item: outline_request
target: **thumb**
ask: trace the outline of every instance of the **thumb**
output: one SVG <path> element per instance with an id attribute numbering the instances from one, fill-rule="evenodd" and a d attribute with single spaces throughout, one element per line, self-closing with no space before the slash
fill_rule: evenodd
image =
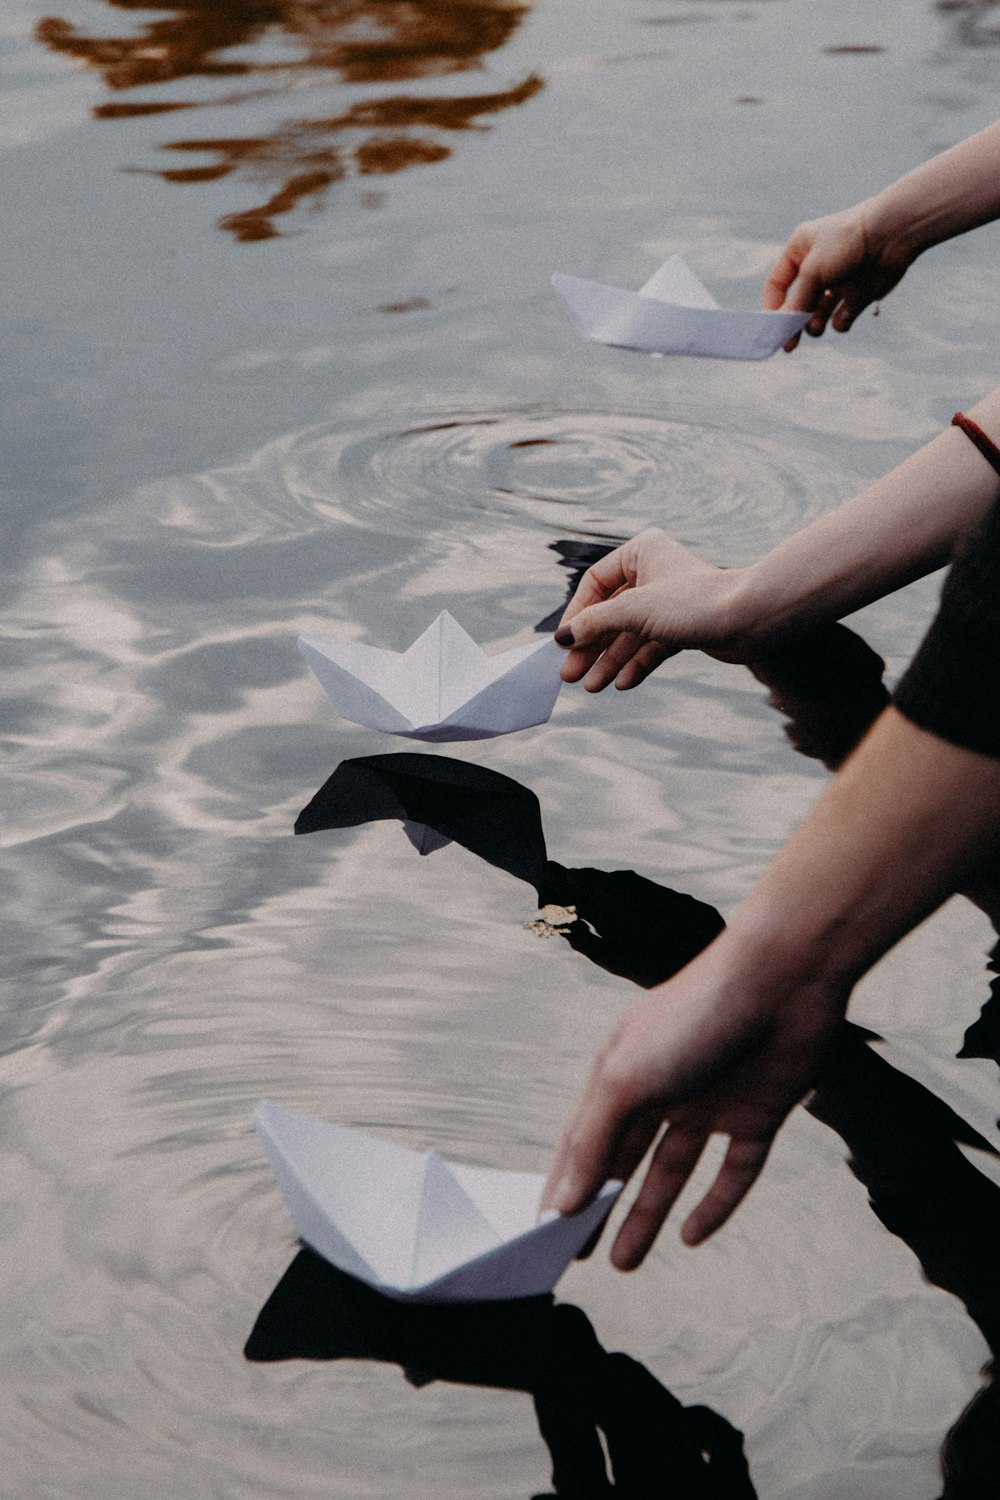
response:
<path id="1" fill-rule="evenodd" d="M 833 317 L 832 324 L 835 331 L 845 333 L 849 330 L 859 315 L 876 299 L 875 294 L 859 287 L 852 287 L 845 294 L 842 302 Z"/>
<path id="2" fill-rule="evenodd" d="M 639 597 L 641 590 L 627 589 L 610 599 L 588 606 L 575 615 L 569 623 L 558 631 L 556 638 L 559 644 L 583 648 L 603 648 L 623 632 L 645 637 L 643 600 Z"/>

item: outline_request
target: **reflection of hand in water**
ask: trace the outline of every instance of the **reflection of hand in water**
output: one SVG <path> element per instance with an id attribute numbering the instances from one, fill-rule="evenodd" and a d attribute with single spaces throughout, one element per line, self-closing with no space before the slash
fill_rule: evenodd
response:
<path id="1" fill-rule="evenodd" d="M 549 550 L 556 552 L 561 566 L 570 571 L 567 583 L 567 596 L 563 604 L 549 614 L 533 628 L 539 633 L 552 633 L 557 628 L 570 601 L 574 596 L 586 570 L 616 548 L 617 543 L 604 543 L 575 539 L 561 539 L 549 544 Z"/>
<path id="2" fill-rule="evenodd" d="M 87 35 L 65 20 L 49 17 L 39 22 L 35 35 L 45 46 L 98 69 L 113 92 L 193 78 L 254 79 L 256 88 L 210 99 L 116 101 L 95 106 L 97 118 L 113 119 L 209 106 L 231 106 L 285 92 L 305 73 L 329 95 L 331 72 L 348 85 L 389 84 L 482 69 L 484 56 L 506 44 L 531 6 L 528 0 L 468 0 L 460 5 L 443 0 L 339 0 L 270 0 L 265 4 L 220 5 L 219 0 L 178 0 L 155 8 L 174 12 L 127 36 Z M 224 217 L 219 224 L 244 242 L 276 237 L 275 220 L 303 203 L 319 204 L 332 184 L 352 174 L 365 178 L 447 158 L 452 148 L 441 137 L 461 130 L 484 129 L 483 118 L 528 101 L 543 85 L 534 73 L 508 90 L 436 98 L 427 93 L 367 97 L 334 115 L 287 120 L 275 129 L 250 128 L 221 137 L 174 140 L 165 149 L 215 155 L 211 164 L 165 169 L 154 174 L 177 184 L 213 181 L 238 171 L 254 182 L 273 180 L 275 189 L 263 204 Z M 149 10 L 146 0 L 108 0 L 116 9 Z M 271 47 L 279 35 L 290 55 L 276 61 Z"/>
<path id="3" fill-rule="evenodd" d="M 1000 1352 L 1000 1283 L 996 1270 L 1000 1254 L 1000 1188 L 968 1162 L 957 1142 L 996 1154 L 996 1149 L 922 1084 L 894 1068 L 868 1045 L 868 1035 L 846 1021 L 826 1058 L 807 1108 L 809 1112 L 840 1135 L 849 1149 L 851 1169 L 868 1190 L 871 1206 L 885 1227 L 912 1249 L 928 1281 L 960 1298 L 989 1345 L 994 1358 L 984 1371 L 990 1382 L 977 1393 L 946 1438 L 941 1456 L 945 1485 L 941 1500 L 977 1500 L 1000 1491 L 1000 1389 L 996 1382 L 996 1358 Z"/>
<path id="4" fill-rule="evenodd" d="M 845 1022 L 828 1052 L 807 1107 L 810 1113 L 837 1132 L 848 1147 L 852 1171 L 868 1190 L 872 1208 L 887 1229 L 912 1249 L 929 1281 L 960 1298 L 996 1356 L 1000 1353 L 1000 1292 L 995 1271 L 1000 1251 L 1000 1189 L 967 1160 L 958 1143 L 994 1153 L 996 1149 L 927 1088 L 893 1067 L 868 1045 L 869 1037 L 858 1027 Z M 881 711 L 888 696 L 881 682 L 883 663 L 855 634 L 837 625 L 753 665 L 754 675 L 771 690 L 771 703 L 791 718 L 786 733 L 795 747 L 835 770 Z M 990 1382 L 976 1394 L 945 1440 L 942 1452 L 943 1500 L 977 1500 L 1000 1489 L 1000 1395 L 994 1358 L 984 1372 Z M 960 1056 L 1000 1058 L 999 987 L 997 981 L 979 1019 L 967 1030 Z M 997 925 L 1000 907 L 995 888 L 985 887 L 968 893 Z"/>
<path id="5" fill-rule="evenodd" d="M 539 904 L 575 908 L 577 920 L 558 930 L 572 948 L 603 968 L 648 989 L 677 972 L 724 928 L 723 919 L 715 908 L 691 896 L 660 885 L 630 870 L 606 871 L 588 868 L 567 868 L 550 861 L 539 893 Z"/>
<path id="6" fill-rule="evenodd" d="M 394 818 L 402 821 L 417 848 L 426 853 L 451 840 L 534 887 L 540 904 L 575 908 L 575 919 L 557 929 L 572 947 L 603 968 L 648 987 L 674 974 L 724 927 L 715 908 L 629 871 L 567 868 L 547 859 L 538 799 L 528 788 L 497 772 L 449 757 L 405 752 L 344 761 L 297 818 L 297 834 Z"/>
<path id="7" fill-rule="evenodd" d="M 769 691 L 769 704 L 789 717 L 785 732 L 793 746 L 803 754 L 820 760 L 830 771 L 838 768 L 888 702 L 889 694 L 882 681 L 884 662 L 858 635 L 839 623 L 805 635 L 749 667 L 753 674 Z M 1000 1062 L 1000 980 L 994 980 L 980 1016 L 966 1031 L 959 1058 L 983 1057 Z M 988 916 L 995 929 L 1000 933 L 1000 882 L 988 875 L 966 888 L 964 894 Z M 989 967 L 995 973 L 1000 972 L 1000 944 L 993 951 Z"/>
<path id="8" fill-rule="evenodd" d="M 889 701 L 889 692 L 882 681 L 886 663 L 856 633 L 837 623 L 801 637 L 750 666 L 754 676 L 770 690 L 768 702 L 789 718 L 784 731 L 794 748 L 807 757 L 818 759 L 830 770 L 837 769 Z"/>
<path id="9" fill-rule="evenodd" d="M 412 1384 L 420 1387 L 434 1380 L 525 1392 L 532 1395 L 541 1433 L 551 1453 L 555 1494 L 587 1500 L 618 1494 L 634 1500 L 672 1495 L 681 1500 L 752 1500 L 754 1493 L 743 1452 L 741 1434 L 717 1414 L 704 1407 L 685 1408 L 642 1366 L 624 1354 L 606 1352 L 580 1309 L 542 1297 L 496 1303 L 432 1305 L 394 1301 L 330 1266 L 306 1249 L 297 1255 L 259 1315 L 244 1352 L 252 1361 L 367 1359 L 399 1364 Z M 606 1463 L 600 1433 L 608 1446 Z"/>

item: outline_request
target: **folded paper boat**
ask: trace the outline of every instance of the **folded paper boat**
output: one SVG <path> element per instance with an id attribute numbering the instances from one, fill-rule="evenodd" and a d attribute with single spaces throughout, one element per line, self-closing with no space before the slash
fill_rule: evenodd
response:
<path id="1" fill-rule="evenodd" d="M 505 1300 L 547 1293 L 606 1217 L 622 1186 L 610 1181 L 590 1206 L 575 1216 L 546 1215 L 539 1221 L 538 1208 L 544 1178 L 541 1174 L 503 1171 L 447 1162 L 434 1151 L 420 1153 L 262 1101 L 255 1107 L 254 1124 L 293 1222 L 302 1240 L 330 1263 L 395 1299 L 421 1301 Z"/>
<path id="2" fill-rule="evenodd" d="M 419 740 L 439 742 L 488 738 L 548 721 L 561 685 L 559 671 L 563 654 L 550 637 L 489 657 L 445 610 L 404 653 L 353 642 L 337 642 L 313 636 L 299 637 L 299 648 L 341 717 L 374 729 Z"/>
<path id="3" fill-rule="evenodd" d="M 552 284 L 582 336 L 594 342 L 656 354 L 680 354 L 744 360 L 762 360 L 772 355 L 807 324 L 810 313 L 723 310 L 680 255 L 670 257 L 637 293 L 558 273 L 552 276 Z"/>

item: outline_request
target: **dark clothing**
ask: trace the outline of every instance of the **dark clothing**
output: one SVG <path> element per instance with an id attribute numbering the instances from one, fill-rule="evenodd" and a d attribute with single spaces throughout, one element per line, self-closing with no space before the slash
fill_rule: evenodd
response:
<path id="1" fill-rule="evenodd" d="M 915 724 L 951 742 L 977 752 L 1000 758 L 1000 503 L 998 499 L 963 544 L 944 583 L 939 610 L 914 659 L 897 688 L 894 698 L 895 707 Z"/>

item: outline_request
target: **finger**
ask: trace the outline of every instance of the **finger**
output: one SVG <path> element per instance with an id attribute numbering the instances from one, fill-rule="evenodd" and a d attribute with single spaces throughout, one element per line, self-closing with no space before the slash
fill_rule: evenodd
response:
<path id="1" fill-rule="evenodd" d="M 662 1125 L 662 1113 L 655 1107 L 641 1111 L 626 1131 L 608 1168 L 609 1176 L 626 1183 L 646 1154 Z M 602 1237 L 608 1222 L 606 1217 L 587 1243 L 577 1255 L 575 1259 L 586 1259 L 592 1255 Z"/>
<path id="2" fill-rule="evenodd" d="M 629 1180 L 643 1159 L 663 1125 L 663 1110 L 656 1104 L 637 1111 L 624 1130 L 614 1153 L 608 1164 L 609 1176 L 625 1183 Z"/>
<path id="3" fill-rule="evenodd" d="M 613 682 L 644 643 L 639 635 L 629 632 L 623 632 L 610 643 L 596 661 L 584 679 L 584 688 L 590 692 L 598 692 Z"/>
<path id="4" fill-rule="evenodd" d="M 604 1073 L 602 1052 L 594 1063 L 586 1086 L 557 1146 L 552 1167 L 542 1193 L 541 1207 L 554 1208 L 563 1214 L 576 1213 L 589 1203 L 623 1160 L 622 1144 L 629 1141 L 636 1114 L 629 1091 L 624 1085 L 618 1086 Z"/>
<path id="5" fill-rule="evenodd" d="M 788 290 L 799 273 L 800 257 L 792 252 L 790 247 L 792 242 L 789 242 L 772 268 L 764 284 L 762 304 L 765 310 L 776 310 L 783 307 Z"/>
<path id="6" fill-rule="evenodd" d="M 620 633 L 634 630 L 638 636 L 643 634 L 642 624 L 644 613 L 648 607 L 648 596 L 645 589 L 633 587 L 624 587 L 617 590 L 607 598 L 580 610 L 569 625 L 561 625 L 554 635 L 557 643 L 565 647 L 604 650 Z"/>
<path id="7" fill-rule="evenodd" d="M 560 624 L 564 625 L 574 618 L 584 609 L 594 604 L 605 601 L 631 582 L 631 574 L 626 569 L 626 544 L 596 561 L 582 576 L 575 592 L 562 616 Z"/>
<path id="8" fill-rule="evenodd" d="M 593 1087 L 589 1083 L 569 1118 L 554 1152 L 552 1164 L 540 1197 L 540 1213 L 553 1208 L 561 1214 L 569 1214 L 580 1211 L 603 1183 L 591 1187 L 591 1175 L 578 1160 L 581 1127 L 586 1115 Z M 608 1149 L 609 1161 L 613 1149 L 610 1143 Z"/>
<path id="9" fill-rule="evenodd" d="M 680 1235 L 684 1243 L 693 1246 L 700 1244 L 722 1226 L 742 1201 L 760 1174 L 770 1150 L 771 1138 L 760 1140 L 746 1140 L 732 1139 L 722 1164 L 711 1188 L 685 1222 Z"/>
<path id="10" fill-rule="evenodd" d="M 576 682 L 586 675 L 600 656 L 602 649 L 598 646 L 590 648 L 572 648 L 561 664 L 560 673 L 561 679 L 566 683 Z"/>
<path id="11" fill-rule="evenodd" d="M 845 295 L 840 305 L 836 310 L 830 323 L 836 332 L 847 333 L 858 316 L 875 299 L 856 288 L 852 288 Z"/>
<path id="12" fill-rule="evenodd" d="M 708 1131 L 669 1124 L 653 1154 L 641 1188 L 616 1238 L 611 1254 L 613 1264 L 620 1270 L 634 1269 L 642 1262 L 652 1245 L 666 1217 L 694 1169 L 708 1139 Z"/>
<path id="13" fill-rule="evenodd" d="M 838 303 L 838 295 L 832 288 L 826 287 L 819 293 L 812 316 L 806 327 L 805 331 L 812 337 L 819 337 L 824 333 L 828 323 Z"/>
<path id="14" fill-rule="evenodd" d="M 662 646 L 655 642 L 649 642 L 639 648 L 618 674 L 615 680 L 616 689 L 626 691 L 638 686 L 658 667 L 665 661 L 678 653 L 676 649 Z"/>
<path id="15" fill-rule="evenodd" d="M 826 279 L 816 265 L 810 265 L 808 256 L 800 266 L 798 276 L 785 303 L 785 311 L 816 312 L 820 305 L 824 295 L 828 290 Z"/>

